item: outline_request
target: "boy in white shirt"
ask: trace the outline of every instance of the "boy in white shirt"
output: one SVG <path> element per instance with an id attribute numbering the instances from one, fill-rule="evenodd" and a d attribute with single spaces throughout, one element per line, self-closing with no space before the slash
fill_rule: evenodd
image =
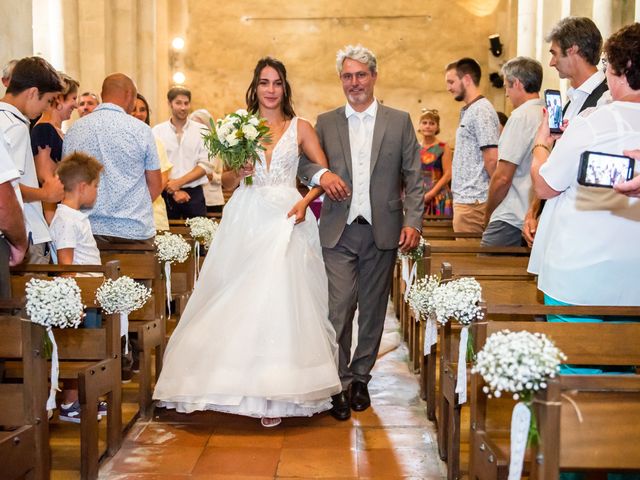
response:
<path id="1" fill-rule="evenodd" d="M 101 265 L 100 254 L 93 236 L 88 216 L 80 209 L 91 208 L 96 200 L 100 173 L 103 169 L 102 164 L 92 157 L 83 153 L 74 152 L 59 163 L 56 173 L 64 187 L 64 198 L 58 206 L 50 227 L 50 232 L 57 257 L 57 263 L 61 265 Z M 77 381 L 65 381 L 59 419 L 66 422 L 79 423 L 81 419 L 78 397 Z M 88 310 L 83 325 L 88 328 L 97 328 L 97 311 Z M 100 401 L 99 410 L 99 417 L 106 415 L 106 404 Z"/>

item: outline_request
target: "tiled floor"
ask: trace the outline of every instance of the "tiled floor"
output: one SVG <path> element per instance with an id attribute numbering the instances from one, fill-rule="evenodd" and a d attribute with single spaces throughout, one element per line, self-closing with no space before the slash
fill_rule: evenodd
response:
<path id="1" fill-rule="evenodd" d="M 256 419 L 206 412 L 185 415 L 159 408 L 151 422 L 138 422 L 129 433 L 121 450 L 101 467 L 100 479 L 172 480 L 177 479 L 267 479 L 294 478 L 347 479 L 443 479 L 446 473 L 444 465 L 438 458 L 435 443 L 435 428 L 424 416 L 424 403 L 419 399 L 417 379 L 407 368 L 405 347 L 392 348 L 397 342 L 397 323 L 389 314 L 383 346 L 393 350 L 379 358 L 370 385 L 373 406 L 364 412 L 355 413 L 348 422 L 338 422 L 327 414 L 306 418 L 285 419 L 281 425 L 272 429 L 264 429 Z"/>

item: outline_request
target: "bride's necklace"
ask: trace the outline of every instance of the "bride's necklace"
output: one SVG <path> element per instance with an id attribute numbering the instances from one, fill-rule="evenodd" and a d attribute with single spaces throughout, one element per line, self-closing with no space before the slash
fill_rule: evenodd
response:
<path id="1" fill-rule="evenodd" d="M 276 128 L 272 128 L 272 124 L 270 122 L 270 129 L 273 133 L 272 138 L 273 136 L 273 140 L 281 138 L 282 135 L 288 122 L 288 120 L 284 120 L 280 125 L 280 127 L 276 132 Z"/>

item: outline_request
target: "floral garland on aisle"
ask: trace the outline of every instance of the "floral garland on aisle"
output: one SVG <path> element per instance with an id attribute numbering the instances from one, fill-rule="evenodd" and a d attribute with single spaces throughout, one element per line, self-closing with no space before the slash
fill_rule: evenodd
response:
<path id="1" fill-rule="evenodd" d="M 485 383 L 483 390 L 489 397 L 501 397 L 503 393 L 510 393 L 514 400 L 520 400 L 514 407 L 511 425 L 511 449 L 509 475 L 509 480 L 520 479 L 525 451 L 528 442 L 534 443 L 538 441 L 538 432 L 536 419 L 531 406 L 534 393 L 547 387 L 548 380 L 555 377 L 559 370 L 561 361 L 566 360 L 566 355 L 557 348 L 550 339 L 543 334 L 524 331 L 514 332 L 504 330 L 493 334 L 487 339 L 483 348 L 478 352 L 472 372 L 481 375 Z"/>
<path id="2" fill-rule="evenodd" d="M 223 118 L 216 121 L 210 120 L 210 129 L 202 135 L 210 158 L 219 156 L 228 168 L 237 172 L 248 163 L 255 164 L 259 159 L 258 152 L 266 150 L 262 143 L 271 143 L 271 135 L 266 120 L 248 112 L 244 109 L 240 109 L 235 112 L 228 114 Z M 252 176 L 248 176 L 243 180 L 247 186 L 252 184 Z"/>
<path id="3" fill-rule="evenodd" d="M 151 296 L 151 290 L 127 276 L 121 276 L 114 280 L 110 279 L 105 280 L 101 286 L 96 291 L 96 299 L 105 313 L 109 314 L 116 313 L 120 314 L 120 337 L 125 336 L 125 354 L 128 353 L 128 317 L 131 312 L 142 308 L 147 301 Z"/>
<path id="4" fill-rule="evenodd" d="M 171 295 L 171 263 L 182 263 L 186 261 L 191 250 L 189 244 L 181 235 L 166 232 L 155 237 L 154 243 L 157 249 L 156 254 L 160 262 L 164 262 L 164 269 L 166 285 L 167 301 L 167 305 L 169 316 L 171 313 L 170 307 Z"/>
<path id="5" fill-rule="evenodd" d="M 44 339 L 44 356 L 52 359 L 51 370 L 51 385 L 46 407 L 49 411 L 56 408 L 55 396 L 58 389 L 59 367 L 58 350 L 52 328 L 77 328 L 82 322 L 85 307 L 82 302 L 80 290 L 74 278 L 56 277 L 51 280 L 44 280 L 33 278 L 26 283 L 26 311 L 31 321 L 46 327 L 46 334 Z"/>

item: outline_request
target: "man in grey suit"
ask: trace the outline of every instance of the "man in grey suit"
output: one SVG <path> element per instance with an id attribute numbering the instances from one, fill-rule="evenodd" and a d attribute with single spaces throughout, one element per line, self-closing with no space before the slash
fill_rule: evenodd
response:
<path id="1" fill-rule="evenodd" d="M 380 346 L 394 265 L 398 248 L 405 251 L 417 246 L 420 240 L 423 209 L 423 188 L 420 168 L 419 147 L 409 114 L 381 105 L 374 97 L 374 86 L 377 79 L 377 61 L 372 52 L 359 45 L 348 46 L 337 54 L 337 69 L 348 104 L 319 116 L 316 127 L 319 138 L 329 162 L 330 172 L 302 159 L 299 170 L 300 177 L 324 188 L 327 195 L 322 206 L 320 222 L 320 236 L 329 284 L 329 314 L 336 331 L 339 348 L 339 370 L 343 391 L 333 397 L 332 415 L 341 421 L 350 418 L 351 410 L 362 411 L 369 407 L 370 401 L 367 385 Z M 359 311 L 357 348 L 351 358 L 352 326 L 356 307 Z"/>

